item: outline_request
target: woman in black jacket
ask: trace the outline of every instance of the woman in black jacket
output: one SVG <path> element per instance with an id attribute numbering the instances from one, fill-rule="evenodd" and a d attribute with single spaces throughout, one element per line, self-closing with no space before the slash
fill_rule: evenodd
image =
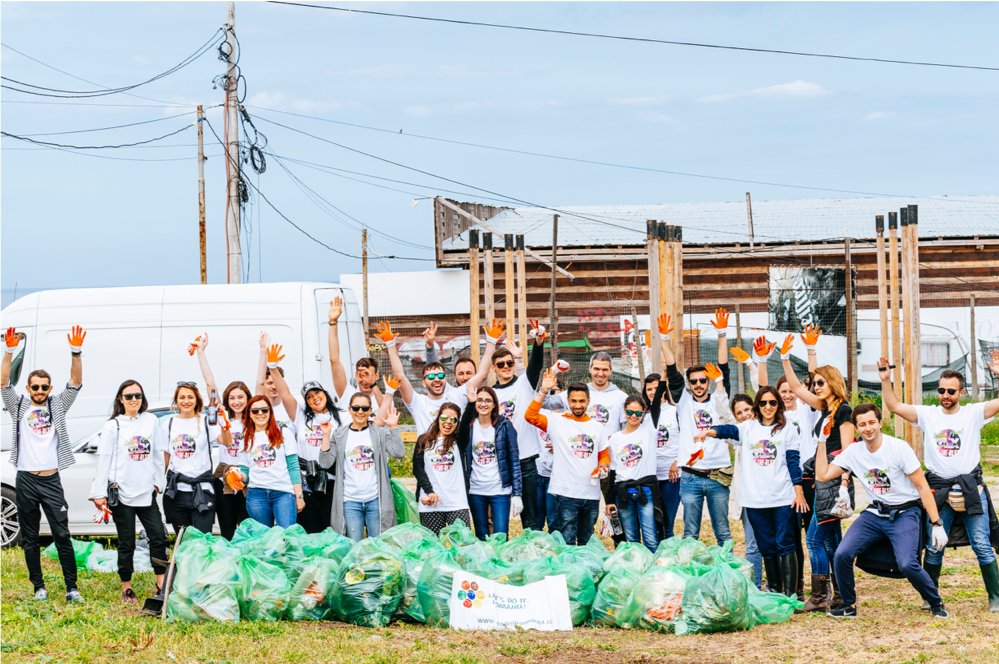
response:
<path id="1" fill-rule="evenodd" d="M 468 389 L 468 403 L 462 415 L 458 430 L 458 442 L 464 452 L 464 469 L 469 490 L 468 500 L 476 536 L 483 541 L 492 533 L 508 533 L 510 518 L 518 517 L 523 507 L 522 496 L 522 481 L 516 431 L 511 421 L 500 414 L 497 395 L 491 387 L 481 386 L 476 390 Z"/>
<path id="2" fill-rule="evenodd" d="M 426 432 L 418 438 L 413 455 L 413 470 L 417 483 L 416 495 L 421 524 L 436 534 L 443 528 L 459 520 L 471 527 L 468 497 L 467 475 L 464 471 L 466 454 L 469 441 L 467 436 L 463 444 L 458 435 L 458 425 L 461 415 L 460 406 L 446 401 L 440 408 L 437 417 Z"/>

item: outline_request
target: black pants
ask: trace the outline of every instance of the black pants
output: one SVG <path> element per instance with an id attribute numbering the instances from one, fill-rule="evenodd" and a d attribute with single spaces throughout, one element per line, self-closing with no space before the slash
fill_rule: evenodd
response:
<path id="1" fill-rule="evenodd" d="M 18 470 L 15 483 L 15 500 L 18 514 L 23 552 L 30 579 L 36 591 L 45 587 L 40 560 L 39 533 L 41 511 L 44 510 L 57 550 L 67 591 L 77 588 L 77 569 L 68 524 L 68 508 L 58 472 L 44 477 Z"/>
<path id="2" fill-rule="evenodd" d="M 163 509 L 167 520 L 176 534 L 185 526 L 192 526 L 203 533 L 212 533 L 216 514 L 215 508 L 200 512 L 194 505 L 193 492 L 182 491 L 178 490 L 172 500 L 164 493 L 163 500 Z"/>
<path id="3" fill-rule="evenodd" d="M 227 540 L 231 540 L 239 524 L 247 518 L 244 492 L 238 492 L 230 494 L 224 492 L 222 481 L 217 479 L 214 481 L 219 528 L 221 536 Z"/>
<path id="4" fill-rule="evenodd" d="M 309 534 L 319 533 L 331 526 L 331 510 L 333 495 L 333 479 L 328 479 L 325 492 L 304 491 L 305 508 L 298 514 L 297 521 Z"/>
<path id="5" fill-rule="evenodd" d="M 118 571 L 121 581 L 131 581 L 133 573 L 133 564 L 136 541 L 135 519 L 138 518 L 148 538 L 151 562 L 155 575 L 165 574 L 167 568 L 156 563 L 157 559 L 163 561 L 167 560 L 165 528 L 155 495 L 149 506 L 139 507 L 121 504 L 110 508 L 118 535 Z"/>
<path id="6" fill-rule="evenodd" d="M 522 484 L 523 507 L 520 517 L 523 529 L 542 530 L 544 518 L 541 518 L 544 513 L 543 507 L 539 505 L 537 497 L 538 493 L 537 488 L 538 478 L 536 462 L 538 455 L 520 461 Z"/>

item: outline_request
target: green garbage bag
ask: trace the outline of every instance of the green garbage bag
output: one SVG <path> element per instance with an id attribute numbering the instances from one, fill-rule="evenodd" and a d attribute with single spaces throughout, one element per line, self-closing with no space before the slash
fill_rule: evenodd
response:
<path id="1" fill-rule="evenodd" d="M 75 539 L 71 539 L 77 569 L 86 569 L 91 555 L 103 552 L 103 547 L 99 542 L 93 541 L 83 541 Z M 54 542 L 43 550 L 42 555 L 49 559 L 58 560 L 58 552 Z"/>
<path id="2" fill-rule="evenodd" d="M 593 579 L 595 584 L 599 584 L 604 575 L 603 564 L 610 554 L 598 538 L 592 536 L 587 545 L 566 547 L 559 555 L 570 558 L 574 563 L 585 567 Z M 594 541 L 598 544 L 593 545 Z"/>
<path id="3" fill-rule="evenodd" d="M 667 633 L 673 633 L 675 629 L 675 622 L 680 615 L 688 576 L 679 572 L 679 568 L 675 567 L 669 569 L 653 565 L 637 580 L 622 615 L 622 626 L 628 628 L 638 628 Z"/>
<path id="4" fill-rule="evenodd" d="M 195 622 L 210 620 L 229 622 L 239 622 L 240 610 L 237 598 L 237 587 L 239 583 L 238 554 L 224 539 L 190 529 L 185 534 L 174 555 L 175 567 L 173 583 L 168 597 L 166 611 L 167 619 Z"/>
<path id="5" fill-rule="evenodd" d="M 714 557 L 708 547 L 698 540 L 693 538 L 684 538 L 674 537 L 662 541 L 656 551 L 654 561 L 655 565 L 665 567 L 677 566 L 683 569 L 688 573 L 697 575 L 707 572 L 714 561 Z"/>
<path id="6" fill-rule="evenodd" d="M 452 524 L 441 529 L 439 535 L 439 540 L 446 549 L 450 548 L 474 543 L 478 541 L 474 533 L 469 526 L 459 519 L 452 523 Z"/>
<path id="7" fill-rule="evenodd" d="M 288 608 L 290 595 L 292 588 L 285 572 L 280 566 L 266 562 L 250 555 L 245 555 L 238 558 L 239 582 L 237 588 L 237 599 L 240 609 L 240 614 L 243 619 L 254 620 L 275 621 L 280 619 Z"/>
<path id="8" fill-rule="evenodd" d="M 688 577 L 682 603 L 681 614 L 675 622 L 676 634 L 727 632 L 749 629 L 753 623 L 753 610 L 749 600 L 751 583 L 742 573 L 726 564 L 716 564 L 706 574 Z"/>
<path id="9" fill-rule="evenodd" d="M 579 564 L 575 557 L 564 553 L 554 557 L 540 558 L 524 563 L 524 583 L 527 584 L 542 580 L 548 576 L 565 575 L 568 593 L 571 619 L 574 626 L 582 625 L 588 620 L 596 593 L 596 587 L 592 577 L 586 567 Z"/>
<path id="10" fill-rule="evenodd" d="M 500 556 L 504 561 L 513 563 L 556 555 L 560 549 L 553 537 L 547 533 L 528 529 L 519 536 L 509 541 L 500 548 Z"/>
<path id="11" fill-rule="evenodd" d="M 419 524 L 420 522 L 418 510 L 415 495 L 410 491 L 398 480 L 394 478 L 390 480 L 396 514 L 396 518 L 397 524 L 412 523 Z"/>
<path id="12" fill-rule="evenodd" d="M 623 613 L 632 592 L 641 575 L 625 567 L 618 567 L 605 574 L 598 586 L 591 610 L 591 621 L 594 625 L 611 627 L 615 626 L 620 627 L 624 625 Z"/>
<path id="13" fill-rule="evenodd" d="M 287 542 L 287 548 L 284 555 L 283 565 L 289 576 L 289 581 L 294 582 L 302 572 L 308 566 L 317 558 L 329 559 L 339 564 L 351 549 L 353 541 L 329 528 L 319 533 L 309 534 L 299 533 L 294 529 L 297 525 L 286 530 L 284 535 Z"/>
<path id="14" fill-rule="evenodd" d="M 403 587 L 402 596 L 396 611 L 396 618 L 406 619 L 422 623 L 427 621 L 417 595 L 417 587 L 419 578 L 427 561 L 437 552 L 444 551 L 443 547 L 431 532 L 426 531 L 431 534 L 429 538 L 415 540 L 409 544 L 402 554 L 403 572 Z"/>
<path id="15" fill-rule="evenodd" d="M 477 568 L 493 557 L 493 549 L 485 542 L 476 540 L 471 543 L 455 547 L 453 549 L 456 561 L 465 569 L 473 569 Z"/>
<path id="16" fill-rule="evenodd" d="M 735 569 L 744 575 L 751 581 L 753 580 L 753 568 L 752 564 L 744 558 L 736 556 L 733 551 L 734 543 L 730 540 L 725 542 L 723 546 L 711 545 L 708 549 L 709 555 L 716 564 L 725 564 Z"/>
<path id="17" fill-rule="evenodd" d="M 258 539 L 270 532 L 270 527 L 264 525 L 251 518 L 247 518 L 240 522 L 235 531 L 230 541 L 231 545 L 242 550 L 245 542 Z"/>
<path id="18" fill-rule="evenodd" d="M 644 544 L 633 542 L 625 542 L 618 545 L 613 553 L 604 561 L 603 568 L 606 573 L 616 568 L 625 567 L 639 574 L 643 573 L 653 563 L 653 555 Z"/>
<path id="19" fill-rule="evenodd" d="M 500 558 L 494 556 L 483 562 L 478 564 L 473 572 L 478 575 L 500 583 L 519 586 L 524 584 L 524 568 L 525 562 L 509 563 Z"/>
<path id="20" fill-rule="evenodd" d="M 385 627 L 390 622 L 401 599 L 403 586 L 402 563 L 397 549 L 376 538 L 366 538 L 353 547 L 340 566 L 332 604 L 336 616 L 345 622 L 372 627 Z"/>
<path id="21" fill-rule="evenodd" d="M 502 548 L 508 540 L 508 533 L 498 532 L 490 535 L 486 538 L 486 543 L 490 546 L 494 553 L 494 555 L 500 555 Z"/>
<path id="22" fill-rule="evenodd" d="M 424 527 L 417 522 L 413 522 L 401 523 L 385 531 L 378 536 L 378 539 L 397 549 L 400 553 L 420 541 L 432 541 L 437 543 L 437 536 L 430 530 Z"/>
<path id="23" fill-rule="evenodd" d="M 749 591 L 749 601 L 752 611 L 752 624 L 770 624 L 786 622 L 791 618 L 795 610 L 802 610 L 805 604 L 792 597 L 779 593 L 761 591 L 750 582 Z"/>
<path id="24" fill-rule="evenodd" d="M 445 628 L 449 626 L 450 613 L 449 608 L 449 600 L 451 594 L 454 574 L 463 570 L 455 555 L 456 548 L 435 552 L 425 563 L 417 582 L 417 596 L 428 625 Z"/>
<path id="25" fill-rule="evenodd" d="M 300 574 L 291 592 L 286 617 L 291 620 L 322 620 L 331 617 L 333 596 L 336 585 L 339 561 L 329 558 L 316 556 L 309 559 L 300 570 Z"/>

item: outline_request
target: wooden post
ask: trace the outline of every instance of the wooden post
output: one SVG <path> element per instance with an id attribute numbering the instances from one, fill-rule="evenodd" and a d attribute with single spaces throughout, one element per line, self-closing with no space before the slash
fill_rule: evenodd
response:
<path id="1" fill-rule="evenodd" d="M 970 296 L 970 367 L 971 389 L 971 397 L 974 402 L 978 400 L 977 346 L 975 314 L 975 296 L 973 292 Z"/>
<path id="2" fill-rule="evenodd" d="M 367 339 L 370 333 L 369 320 L 368 295 L 368 262 L 367 239 L 367 229 L 362 227 L 362 234 L 361 238 L 362 246 L 362 322 L 364 330 L 364 338 Z"/>
<path id="3" fill-rule="evenodd" d="M 199 224 L 200 270 L 200 278 L 201 284 L 207 284 L 207 266 L 206 213 L 204 167 L 203 128 L 204 116 L 203 105 L 199 104 L 197 108 L 197 136 L 198 158 L 198 190 Z"/>
<path id="4" fill-rule="evenodd" d="M 671 295 L 666 286 L 669 281 L 668 275 L 673 273 L 673 267 L 672 263 L 673 257 L 667 250 L 667 224 L 659 222 L 656 229 L 656 234 L 658 254 L 658 273 L 659 307 L 660 312 L 669 312 L 669 298 Z"/>
<path id="5" fill-rule="evenodd" d="M 528 324 L 526 288 L 526 280 L 527 282 L 524 237 L 522 234 L 516 236 L 516 257 L 518 314 L 517 312 L 520 345 L 526 357 L 528 350 Z"/>
<path id="6" fill-rule="evenodd" d="M 908 245 L 908 209 L 904 207 L 899 209 L 900 236 L 899 240 L 900 250 L 900 282 L 899 282 L 901 301 L 902 321 L 906 327 L 910 327 L 910 312 L 909 286 L 907 279 L 908 270 L 907 261 L 909 252 Z M 896 389 L 902 402 L 910 403 L 910 396 L 911 384 L 909 368 L 912 356 L 911 344 L 912 340 L 911 334 L 906 334 L 902 339 L 902 381 Z M 912 425 L 907 421 L 903 421 L 904 439 L 912 445 Z"/>
<path id="7" fill-rule="evenodd" d="M 650 363 L 652 372 L 662 375 L 664 368 L 662 364 L 660 335 L 658 329 L 658 318 L 662 312 L 660 308 L 661 298 L 660 294 L 659 267 L 660 257 L 658 243 L 658 226 L 656 220 L 647 220 L 647 263 L 650 321 L 650 348 L 651 354 Z"/>
<path id="8" fill-rule="evenodd" d="M 515 305 L 516 299 L 514 281 L 514 236 L 510 234 L 504 234 L 504 269 L 505 311 L 507 339 L 513 341 L 517 339 Z M 526 352 L 526 348 L 522 347 L 522 351 Z"/>
<path id="9" fill-rule="evenodd" d="M 847 360 L 847 380 L 851 396 L 856 396 L 858 391 L 857 343 L 856 316 L 856 304 L 853 294 L 854 286 L 853 282 L 851 249 L 852 241 L 848 236 L 844 241 L 845 265 L 846 328 Z"/>
<path id="10" fill-rule="evenodd" d="M 736 332 L 734 346 L 741 347 L 742 337 L 741 314 L 740 304 L 736 303 L 734 306 Z M 740 361 L 737 365 L 737 389 L 739 393 L 745 393 L 745 373 L 743 364 Z M 729 347 L 732 348 L 733 344 L 729 343 Z"/>
<path id="11" fill-rule="evenodd" d="M 479 280 L 479 230 L 469 229 L 469 258 L 470 296 L 470 350 L 473 361 L 478 365 L 480 359 L 479 336 L 480 293 Z"/>
<path id="12" fill-rule="evenodd" d="M 750 249 L 753 249 L 755 245 L 755 241 L 753 219 L 752 215 L 751 198 L 750 192 L 746 192 L 746 200 L 748 224 L 748 230 L 750 246 Z"/>
<path id="13" fill-rule="evenodd" d="M 227 261 L 227 283 L 242 283 L 241 238 L 241 213 L 239 188 L 240 176 L 240 163 L 238 105 L 239 70 L 237 64 L 239 53 L 235 31 L 235 2 L 229 1 L 228 6 L 228 15 L 226 35 L 226 50 L 227 72 L 224 80 L 226 115 L 225 125 L 227 161 L 226 245 Z"/>
<path id="14" fill-rule="evenodd" d="M 638 325 L 638 320 L 636 306 L 631 306 L 631 319 L 635 337 L 635 346 L 637 365 L 639 373 L 639 379 L 643 384 L 642 388 L 644 391 L 644 382 L 647 375 L 645 368 L 643 340 L 643 336 Z"/>
<path id="15" fill-rule="evenodd" d="M 682 271 L 683 267 L 682 252 L 682 226 L 667 226 L 667 243 L 672 252 L 672 271 L 668 278 L 672 283 L 669 298 L 669 307 L 674 329 L 672 334 L 677 367 L 686 366 L 684 356 L 685 354 L 683 328 L 683 282 Z"/>
<path id="16" fill-rule="evenodd" d="M 922 405 L 921 343 L 920 324 L 919 250 L 918 243 L 918 210 L 916 205 L 908 205 L 907 210 L 907 218 L 903 218 L 903 289 L 905 308 L 905 323 L 907 330 L 906 338 L 908 349 L 905 375 L 907 384 L 906 395 L 906 404 Z M 918 428 L 909 426 L 909 439 L 919 459 L 923 458 L 922 438 Z"/>
<path id="17" fill-rule="evenodd" d="M 884 215 L 875 215 L 876 235 L 876 253 L 878 298 L 879 306 L 880 341 L 880 352 L 883 357 L 889 357 L 889 346 L 886 279 L 884 228 Z"/>
<path id="18" fill-rule="evenodd" d="M 493 254 L 492 233 L 482 233 L 484 256 L 484 277 L 483 292 L 485 300 L 484 306 L 486 324 L 490 325 L 495 316 L 494 273 Z"/>
<path id="19" fill-rule="evenodd" d="M 551 363 L 554 364 L 558 359 L 558 311 L 556 303 L 556 290 L 558 269 L 557 264 L 558 234 L 558 226 L 559 214 L 553 215 L 551 262 L 550 310 L 549 316 L 551 327 Z"/>
<path id="20" fill-rule="evenodd" d="M 901 339 L 899 265 L 899 252 L 897 232 L 897 213 L 893 211 L 888 214 L 889 242 L 889 308 L 891 319 L 891 362 L 895 367 L 893 374 L 894 389 L 900 398 L 904 395 L 903 391 L 902 370 L 903 363 Z M 896 414 L 893 421 L 893 435 L 900 438 L 904 437 L 904 427 L 905 421 L 900 415 Z"/>

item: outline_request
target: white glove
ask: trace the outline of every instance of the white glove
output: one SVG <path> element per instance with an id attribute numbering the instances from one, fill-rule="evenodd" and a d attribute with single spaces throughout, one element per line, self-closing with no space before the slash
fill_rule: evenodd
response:
<path id="1" fill-rule="evenodd" d="M 556 372 L 563 373 L 569 371 L 570 367 L 570 363 L 563 359 L 559 359 L 552 367 Z"/>
<path id="2" fill-rule="evenodd" d="M 521 496 L 512 496 L 511 501 L 511 509 L 510 514 L 511 518 L 515 518 L 519 517 L 523 509 L 523 502 Z"/>
<path id="3" fill-rule="evenodd" d="M 831 425 L 827 431 L 827 427 L 832 421 L 832 414 L 830 414 L 825 421 L 821 430 L 818 439 L 820 443 L 826 443 L 831 434 L 832 430 Z"/>
<path id="4" fill-rule="evenodd" d="M 532 340 L 536 339 L 539 336 L 544 336 L 546 332 L 545 326 L 539 324 L 537 329 L 533 328 L 529 329 L 528 334 L 528 338 Z"/>
<path id="5" fill-rule="evenodd" d="M 948 536 L 943 526 L 933 526 L 931 536 L 931 541 L 932 549 L 938 552 L 943 550 L 948 541 Z"/>

